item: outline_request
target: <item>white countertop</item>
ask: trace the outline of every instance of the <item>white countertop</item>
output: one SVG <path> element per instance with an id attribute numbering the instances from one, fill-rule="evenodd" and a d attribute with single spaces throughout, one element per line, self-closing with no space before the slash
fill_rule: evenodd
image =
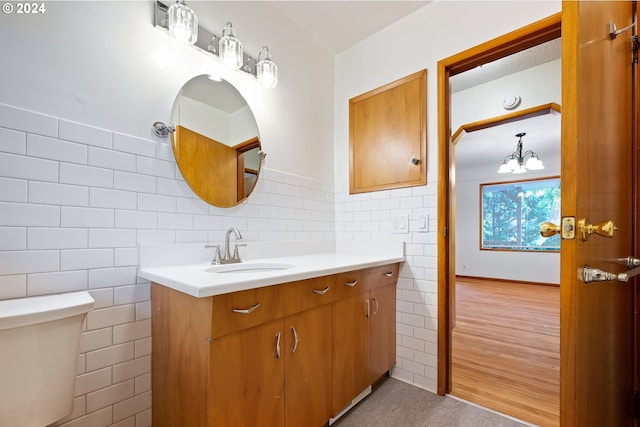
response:
<path id="1" fill-rule="evenodd" d="M 248 256 L 243 258 L 242 264 L 232 264 L 221 266 L 213 266 L 208 262 L 202 262 L 202 250 L 204 244 L 174 245 L 160 245 L 140 248 L 140 260 L 141 266 L 138 276 L 196 297 L 204 297 L 328 275 L 404 261 L 404 253 L 403 242 L 389 242 L 354 242 L 342 243 L 290 242 L 274 243 L 248 242 Z M 264 264 L 272 265 L 287 264 L 292 266 L 285 269 L 227 272 L 212 272 L 206 270 L 231 266 L 235 268 L 241 265 Z M 186 254 L 190 251 L 197 251 L 199 260 L 189 264 Z M 276 256 L 264 257 L 265 252 Z M 209 249 L 204 254 L 211 254 Z"/>

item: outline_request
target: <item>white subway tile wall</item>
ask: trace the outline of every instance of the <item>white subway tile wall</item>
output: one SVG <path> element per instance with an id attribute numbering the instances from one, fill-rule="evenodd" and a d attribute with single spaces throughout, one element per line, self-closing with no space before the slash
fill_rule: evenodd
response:
<path id="1" fill-rule="evenodd" d="M 435 231 L 437 224 L 437 186 L 433 184 L 416 187 L 351 195 L 348 192 L 348 181 L 336 183 L 335 209 L 336 215 L 336 240 L 400 240 L 405 242 L 405 261 L 402 266 L 397 287 L 397 344 L 396 365 L 392 371 L 392 376 L 398 379 L 434 392 L 437 390 L 437 239 Z M 391 234 L 392 216 L 403 214 L 409 215 L 409 232 L 402 234 Z M 429 217 L 428 232 L 418 232 L 418 218 L 421 214 Z"/>
<path id="2" fill-rule="evenodd" d="M 226 228 L 239 227 L 247 240 L 404 240 L 406 260 L 401 270 L 397 296 L 397 364 L 392 374 L 399 379 L 434 392 L 437 386 L 437 252 L 435 232 L 416 232 L 418 215 L 429 215 L 429 230 L 436 230 L 436 189 L 434 185 L 354 195 L 348 195 L 348 182 L 338 183 L 336 192 L 328 183 L 264 168 L 258 186 L 248 201 L 234 208 L 222 209 L 208 205 L 195 196 L 179 173 L 167 140 L 145 140 L 0 104 L 0 300 L 88 289 L 96 301 L 83 330 L 73 413 L 56 424 L 62 427 L 90 426 L 121 426 L 142 427 L 151 425 L 151 398 L 150 375 L 151 357 L 149 284 L 137 278 L 138 245 L 148 243 L 222 242 Z M 391 234 L 392 215 L 409 214 L 409 234 Z"/>
<path id="3" fill-rule="evenodd" d="M 88 315 L 82 335 L 73 412 L 55 425 L 63 427 L 109 426 L 118 427 L 145 427 L 151 425 L 151 320 L 149 283 L 137 278 L 138 245 L 148 243 L 222 242 L 226 228 L 234 226 L 241 230 L 246 240 L 331 240 L 335 238 L 335 198 L 332 184 L 268 169 L 268 158 L 255 191 L 243 205 L 227 209 L 212 207 L 198 199 L 183 180 L 175 164 L 169 140 L 144 139 L 0 104 L 0 300 L 83 290 L 89 291 L 97 302 Z"/>

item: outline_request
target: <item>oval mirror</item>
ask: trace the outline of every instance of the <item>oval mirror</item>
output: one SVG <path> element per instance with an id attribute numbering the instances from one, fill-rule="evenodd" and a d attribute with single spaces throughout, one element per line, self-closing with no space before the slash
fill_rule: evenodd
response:
<path id="1" fill-rule="evenodd" d="M 176 129 L 172 134 L 172 145 L 175 158 L 180 171 L 190 188 L 203 200 L 212 205 L 224 208 L 236 206 L 248 197 L 257 183 L 261 164 L 261 148 L 257 124 L 250 108 L 246 101 L 236 88 L 226 81 L 214 81 L 207 75 L 199 75 L 188 81 L 180 90 L 174 102 L 171 115 L 171 122 Z"/>

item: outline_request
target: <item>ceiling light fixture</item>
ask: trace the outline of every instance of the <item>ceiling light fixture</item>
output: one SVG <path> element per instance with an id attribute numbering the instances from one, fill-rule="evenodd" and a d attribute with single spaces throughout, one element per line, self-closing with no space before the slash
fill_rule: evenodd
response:
<path id="1" fill-rule="evenodd" d="M 523 153 L 523 146 L 522 137 L 527 134 L 523 132 L 515 135 L 518 139 L 516 151 L 506 157 L 497 172 L 500 173 L 512 173 L 517 174 L 526 172 L 528 170 L 540 170 L 544 169 L 544 165 L 535 152 L 528 150 Z"/>
<path id="2" fill-rule="evenodd" d="M 186 4 L 184 0 L 178 0 L 167 10 L 168 20 L 168 28 L 171 35 L 179 41 L 184 43 L 193 44 L 196 42 L 198 35 L 198 19 L 194 11 Z"/>
<path id="3" fill-rule="evenodd" d="M 242 44 L 235 35 L 231 22 L 227 22 L 223 29 L 222 37 L 198 26 L 198 19 L 194 11 L 185 4 L 184 0 L 179 0 L 169 8 L 158 0 L 155 4 L 155 26 L 166 30 L 177 39 L 192 44 L 201 51 L 216 56 L 225 66 L 252 76 L 263 86 L 269 88 L 276 87 L 278 80 L 278 67 L 271 59 L 270 51 L 265 45 L 259 52 L 258 59 L 244 52 Z"/>

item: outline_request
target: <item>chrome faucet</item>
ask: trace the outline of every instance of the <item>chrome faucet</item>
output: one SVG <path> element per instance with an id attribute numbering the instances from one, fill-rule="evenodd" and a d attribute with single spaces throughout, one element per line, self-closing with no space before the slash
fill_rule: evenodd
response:
<path id="1" fill-rule="evenodd" d="M 238 244 L 236 243 L 234 251 L 232 256 L 230 249 L 230 239 L 231 233 L 234 233 L 236 241 L 243 239 L 242 235 L 238 229 L 234 227 L 232 227 L 227 230 L 225 238 L 225 244 L 223 252 L 219 261 L 223 264 L 228 263 L 236 263 L 241 262 L 238 250 L 238 246 L 244 246 L 244 244 Z"/>
<path id="2" fill-rule="evenodd" d="M 214 257 L 211 264 L 219 264 L 240 263 L 241 261 L 238 249 L 238 247 L 242 246 L 246 246 L 246 244 L 236 243 L 232 256 L 230 249 L 230 238 L 232 233 L 234 233 L 236 240 L 241 240 L 243 237 L 239 230 L 234 227 L 227 230 L 225 238 L 225 243 L 222 254 L 220 250 L 220 245 L 205 244 L 205 248 L 214 248 L 215 252 Z"/>

